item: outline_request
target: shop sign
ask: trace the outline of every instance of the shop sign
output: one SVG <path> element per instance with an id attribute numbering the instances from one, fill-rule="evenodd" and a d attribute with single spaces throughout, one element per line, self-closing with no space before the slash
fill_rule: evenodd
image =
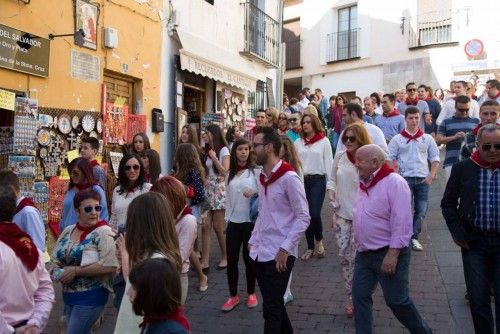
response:
<path id="1" fill-rule="evenodd" d="M 48 77 L 49 69 L 50 41 L 47 39 L 16 29 L 0 24 L 0 66 L 9 69 L 34 75 L 44 77 Z"/>
<path id="2" fill-rule="evenodd" d="M 204 113 L 202 116 L 201 122 L 201 126 L 204 127 L 210 124 L 217 124 L 221 126 L 225 125 L 224 124 L 224 115 L 219 113 Z"/>
<path id="3" fill-rule="evenodd" d="M 15 93 L 0 89 L 0 108 L 14 111 L 15 109 Z"/>

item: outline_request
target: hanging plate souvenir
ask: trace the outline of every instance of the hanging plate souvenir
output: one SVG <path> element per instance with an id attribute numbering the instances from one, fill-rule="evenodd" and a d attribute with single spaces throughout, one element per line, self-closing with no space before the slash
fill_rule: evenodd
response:
<path id="1" fill-rule="evenodd" d="M 38 143 L 43 146 L 46 146 L 50 144 L 51 140 L 51 136 L 49 130 L 43 128 L 38 131 L 38 137 L 37 135 L 38 141 Z"/>
<path id="2" fill-rule="evenodd" d="M 39 154 L 40 158 L 45 159 L 43 158 L 47 157 L 48 153 L 47 148 L 43 147 L 39 150 Z"/>
<path id="3" fill-rule="evenodd" d="M 80 122 L 79 117 L 76 115 L 72 117 L 71 124 L 73 129 L 76 129 L 78 126 Z"/>
<path id="4" fill-rule="evenodd" d="M 89 135 L 89 136 L 94 138 L 98 138 L 98 135 L 96 131 L 91 131 Z"/>
<path id="5" fill-rule="evenodd" d="M 90 133 L 93 129 L 94 131 L 95 124 L 95 120 L 93 116 L 89 114 L 87 114 L 83 116 L 82 121 L 82 126 L 84 131 Z"/>
<path id="6" fill-rule="evenodd" d="M 242 113 L 243 109 L 241 105 L 238 105 L 237 108 L 237 113 L 238 115 L 242 115 Z"/>
<path id="7" fill-rule="evenodd" d="M 40 128 L 41 127 L 49 127 L 51 126 L 53 122 L 53 118 L 51 115 L 43 114 L 39 114 L 38 119 Z"/>
<path id="8" fill-rule="evenodd" d="M 64 134 L 68 134 L 71 130 L 72 129 L 70 117 L 66 114 L 63 114 L 59 116 L 58 123 L 58 128 L 60 132 Z"/>
<path id="9" fill-rule="evenodd" d="M 102 119 L 100 118 L 98 118 L 96 122 L 96 129 L 99 134 L 102 133 Z"/>

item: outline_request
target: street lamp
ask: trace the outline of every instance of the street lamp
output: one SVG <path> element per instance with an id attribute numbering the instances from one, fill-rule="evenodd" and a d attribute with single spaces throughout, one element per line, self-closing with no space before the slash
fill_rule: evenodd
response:
<path id="1" fill-rule="evenodd" d="M 69 34 L 58 34 L 60 35 L 49 34 L 48 37 L 51 40 L 55 39 L 53 38 L 61 37 L 74 36 L 75 40 L 75 44 L 79 46 L 83 46 L 84 42 L 85 32 L 84 33 L 83 29 L 79 29 L 79 30 Z"/>

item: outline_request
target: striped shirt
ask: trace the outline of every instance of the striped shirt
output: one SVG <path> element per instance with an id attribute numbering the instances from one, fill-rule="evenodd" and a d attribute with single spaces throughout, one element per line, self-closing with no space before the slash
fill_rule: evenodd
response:
<path id="1" fill-rule="evenodd" d="M 493 170 L 488 168 L 480 168 L 479 179 L 479 183 L 477 195 L 476 216 L 474 223 L 475 227 L 481 231 L 486 232 L 493 232 L 500 233 L 500 201 L 499 197 L 500 189 L 500 169 Z"/>
<path id="2" fill-rule="evenodd" d="M 437 133 L 445 137 L 450 137 L 461 131 L 466 133 L 471 131 L 479 123 L 479 119 L 467 117 L 463 118 L 457 118 L 453 116 L 445 120 L 439 125 Z M 443 165 L 445 167 L 450 166 L 459 161 L 460 152 L 463 140 L 463 138 L 451 141 L 446 144 L 446 148 L 445 159 Z"/>

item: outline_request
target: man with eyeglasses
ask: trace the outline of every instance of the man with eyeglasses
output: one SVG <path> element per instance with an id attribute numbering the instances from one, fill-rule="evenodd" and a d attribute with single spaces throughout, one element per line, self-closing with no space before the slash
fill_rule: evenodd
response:
<path id="1" fill-rule="evenodd" d="M 479 103 L 481 106 L 484 102 L 493 100 L 499 103 L 500 103 L 500 81 L 495 79 L 491 79 L 486 82 L 485 90 L 486 90 L 487 95 L 483 97 L 483 95 L 481 98 Z"/>
<path id="2" fill-rule="evenodd" d="M 442 144 L 446 144 L 445 159 L 443 165 L 446 177 L 446 182 L 449 179 L 452 165 L 459 161 L 461 147 L 466 133 L 470 131 L 479 123 L 479 119 L 469 117 L 469 112 L 471 101 L 469 97 L 464 95 L 461 95 L 456 98 L 455 105 L 456 110 L 454 116 L 444 120 L 442 124 L 440 124 L 437 131 L 436 142 L 438 145 Z"/>
<path id="3" fill-rule="evenodd" d="M 471 157 L 454 165 L 441 202 L 442 213 L 454 241 L 461 249 L 465 280 L 469 298 L 470 306 L 475 332 L 493 334 L 495 325 L 498 333 L 500 326 L 500 180 L 500 126 L 493 124 L 487 124 L 479 129 L 477 137 L 477 150 L 472 153 Z M 492 286 L 494 293 L 496 317 L 492 314 L 490 294 Z"/>
<path id="4" fill-rule="evenodd" d="M 488 100 L 483 103 L 480 108 L 480 113 L 479 117 L 481 122 L 471 131 L 466 134 L 463 145 L 461 149 L 461 159 L 465 159 L 471 156 L 476 148 L 476 139 L 479 129 L 483 126 L 487 124 L 495 124 L 500 125 L 498 121 L 500 114 L 500 106 L 498 102 L 494 100 Z"/>
<path id="5" fill-rule="evenodd" d="M 414 106 L 418 108 L 420 115 L 420 121 L 419 128 L 424 132 L 425 128 L 424 114 L 429 113 L 429 108 L 428 104 L 425 100 L 419 99 L 417 92 L 417 85 L 413 82 L 411 82 L 406 85 L 407 96 L 408 95 L 406 99 L 402 100 L 396 107 L 402 115 L 405 115 L 406 108 L 410 106 Z"/>
<path id="6" fill-rule="evenodd" d="M 300 138 L 301 128 L 300 124 L 301 116 L 299 113 L 294 113 L 296 114 L 291 114 L 288 120 L 290 123 L 290 128 L 287 132 L 287 135 L 293 143 L 294 142 Z"/>
<path id="7" fill-rule="evenodd" d="M 455 113 L 455 104 L 457 100 L 460 96 L 467 96 L 467 82 L 462 80 L 460 81 L 454 81 L 454 91 L 456 96 L 447 100 L 443 106 L 441 111 L 435 123 L 439 126 L 446 119 L 450 119 Z M 470 102 L 469 103 L 469 111 L 468 113 L 469 117 L 479 119 L 479 106 L 478 102 L 474 100 L 469 98 Z"/>
<path id="8" fill-rule="evenodd" d="M 257 133 L 257 130 L 261 127 L 267 126 L 267 122 L 266 111 L 262 109 L 260 109 L 256 111 L 255 122 L 255 126 L 251 129 L 247 130 L 244 135 L 244 138 L 250 142 L 251 143 L 253 142 L 254 138 Z"/>

